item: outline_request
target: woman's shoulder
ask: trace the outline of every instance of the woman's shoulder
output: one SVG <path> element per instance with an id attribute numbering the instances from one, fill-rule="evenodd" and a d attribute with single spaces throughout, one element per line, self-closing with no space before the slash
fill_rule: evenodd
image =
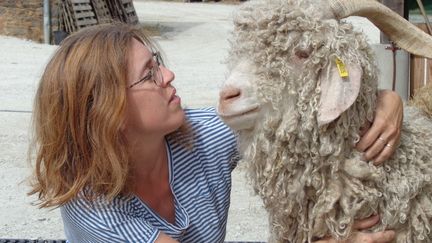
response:
<path id="1" fill-rule="evenodd" d="M 223 122 L 217 114 L 215 107 L 207 107 L 209 108 L 191 109 L 186 109 L 185 112 L 189 124 L 190 124 L 195 135 L 200 135 L 222 134 L 229 135 L 229 137 L 234 137 L 234 132 L 225 124 Z"/>
<path id="2" fill-rule="evenodd" d="M 97 215 L 101 212 L 114 212 L 126 214 L 133 210 L 129 210 L 134 207 L 133 202 L 133 196 L 117 196 L 112 199 L 109 199 L 103 195 L 94 197 L 88 197 L 82 191 L 69 202 L 62 206 L 63 209 L 67 211 L 75 211 L 80 212 L 85 214 L 89 213 Z"/>
<path id="3" fill-rule="evenodd" d="M 153 242 L 156 238 L 158 234 L 158 230 L 145 220 L 145 214 L 140 206 L 132 196 L 118 196 L 111 200 L 103 196 L 90 199 L 87 198 L 81 193 L 72 200 L 60 207 L 60 210 L 67 236 L 72 242 L 83 242 L 83 239 L 98 239 L 94 242 L 107 242 L 111 239 L 114 242 L 124 242 L 125 239 L 132 240 L 132 242 L 142 241 L 144 239 L 149 242 Z M 141 229 L 140 232 L 134 232 L 137 228 Z"/>

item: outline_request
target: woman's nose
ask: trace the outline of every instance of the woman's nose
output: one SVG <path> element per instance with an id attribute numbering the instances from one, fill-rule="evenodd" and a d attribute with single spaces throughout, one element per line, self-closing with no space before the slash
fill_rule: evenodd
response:
<path id="1" fill-rule="evenodd" d="M 167 87 L 175 78 L 175 74 L 169 69 L 162 65 L 160 65 L 160 71 L 163 78 L 162 86 L 165 87 Z"/>

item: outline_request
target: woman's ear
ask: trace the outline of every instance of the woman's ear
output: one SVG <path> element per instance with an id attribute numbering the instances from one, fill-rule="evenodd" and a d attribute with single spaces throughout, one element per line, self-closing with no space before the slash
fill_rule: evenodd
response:
<path id="1" fill-rule="evenodd" d="M 319 83 L 321 90 L 320 103 L 318 113 L 318 124 L 320 127 L 331 122 L 337 118 L 353 104 L 359 94 L 362 76 L 362 70 L 360 65 L 350 63 L 346 64 L 338 58 L 332 62 L 324 69 L 321 72 L 319 79 Z"/>

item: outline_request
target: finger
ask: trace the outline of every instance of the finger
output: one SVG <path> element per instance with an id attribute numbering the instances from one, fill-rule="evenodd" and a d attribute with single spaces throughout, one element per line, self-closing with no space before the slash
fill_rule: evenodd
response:
<path id="1" fill-rule="evenodd" d="M 375 158 L 385 151 L 387 142 L 387 139 L 382 138 L 382 136 L 379 136 L 380 139 L 376 139 L 374 143 L 363 153 L 363 159 L 367 161 L 371 160 L 374 158 Z"/>
<path id="2" fill-rule="evenodd" d="M 396 149 L 399 142 L 400 136 L 400 130 L 395 126 L 391 124 L 386 124 L 379 118 L 372 126 L 372 127 L 364 137 L 369 136 L 369 132 L 377 132 L 383 130 L 382 132 L 372 144 L 365 150 L 363 155 L 363 159 L 368 160 L 373 160 L 375 165 L 379 165 L 391 156 Z"/>
<path id="3" fill-rule="evenodd" d="M 373 226 L 378 223 L 380 218 L 379 217 L 378 215 L 374 215 L 370 217 L 365 219 L 355 221 L 353 227 L 355 229 L 360 230 L 369 228 Z"/>
<path id="4" fill-rule="evenodd" d="M 380 120 L 375 120 L 370 128 L 361 138 L 359 142 L 357 144 L 355 148 L 361 152 L 365 152 L 369 147 L 373 145 L 376 140 L 383 131 L 385 128 L 385 123 Z"/>
<path id="5" fill-rule="evenodd" d="M 398 146 L 399 142 L 396 138 L 393 138 L 389 140 L 389 141 L 378 155 L 372 159 L 374 165 L 379 165 L 381 164 L 392 156 L 396 150 Z"/>
<path id="6" fill-rule="evenodd" d="M 378 243 L 387 243 L 392 241 L 395 237 L 395 232 L 392 230 L 385 230 L 387 231 L 373 233 L 369 233 L 372 240 L 371 242 Z"/>
<path id="7" fill-rule="evenodd" d="M 396 128 L 395 126 L 389 125 L 385 130 L 385 132 L 381 135 L 378 138 L 379 141 L 375 141 L 381 143 L 386 143 L 381 151 L 374 150 L 366 151 L 364 155 L 365 159 L 368 160 L 373 160 L 374 165 L 379 165 L 381 164 L 392 156 L 396 150 L 399 144 L 401 133 L 400 129 Z M 376 149 L 377 147 L 373 148 Z"/>
<path id="8" fill-rule="evenodd" d="M 364 136 L 371 126 L 371 122 L 367 121 L 366 124 L 364 124 L 360 129 L 359 134 L 362 138 Z"/>

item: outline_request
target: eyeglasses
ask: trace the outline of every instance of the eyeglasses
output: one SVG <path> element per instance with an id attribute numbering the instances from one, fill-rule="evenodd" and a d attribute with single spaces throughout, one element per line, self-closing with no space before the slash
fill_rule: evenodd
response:
<path id="1" fill-rule="evenodd" d="M 127 88 L 129 89 L 141 83 L 143 83 L 147 81 L 153 81 L 158 87 L 162 86 L 164 82 L 162 73 L 160 67 L 161 64 L 163 63 L 159 52 L 154 52 L 153 51 L 152 56 L 154 62 L 148 74 L 139 80 L 133 83 L 129 86 Z"/>

